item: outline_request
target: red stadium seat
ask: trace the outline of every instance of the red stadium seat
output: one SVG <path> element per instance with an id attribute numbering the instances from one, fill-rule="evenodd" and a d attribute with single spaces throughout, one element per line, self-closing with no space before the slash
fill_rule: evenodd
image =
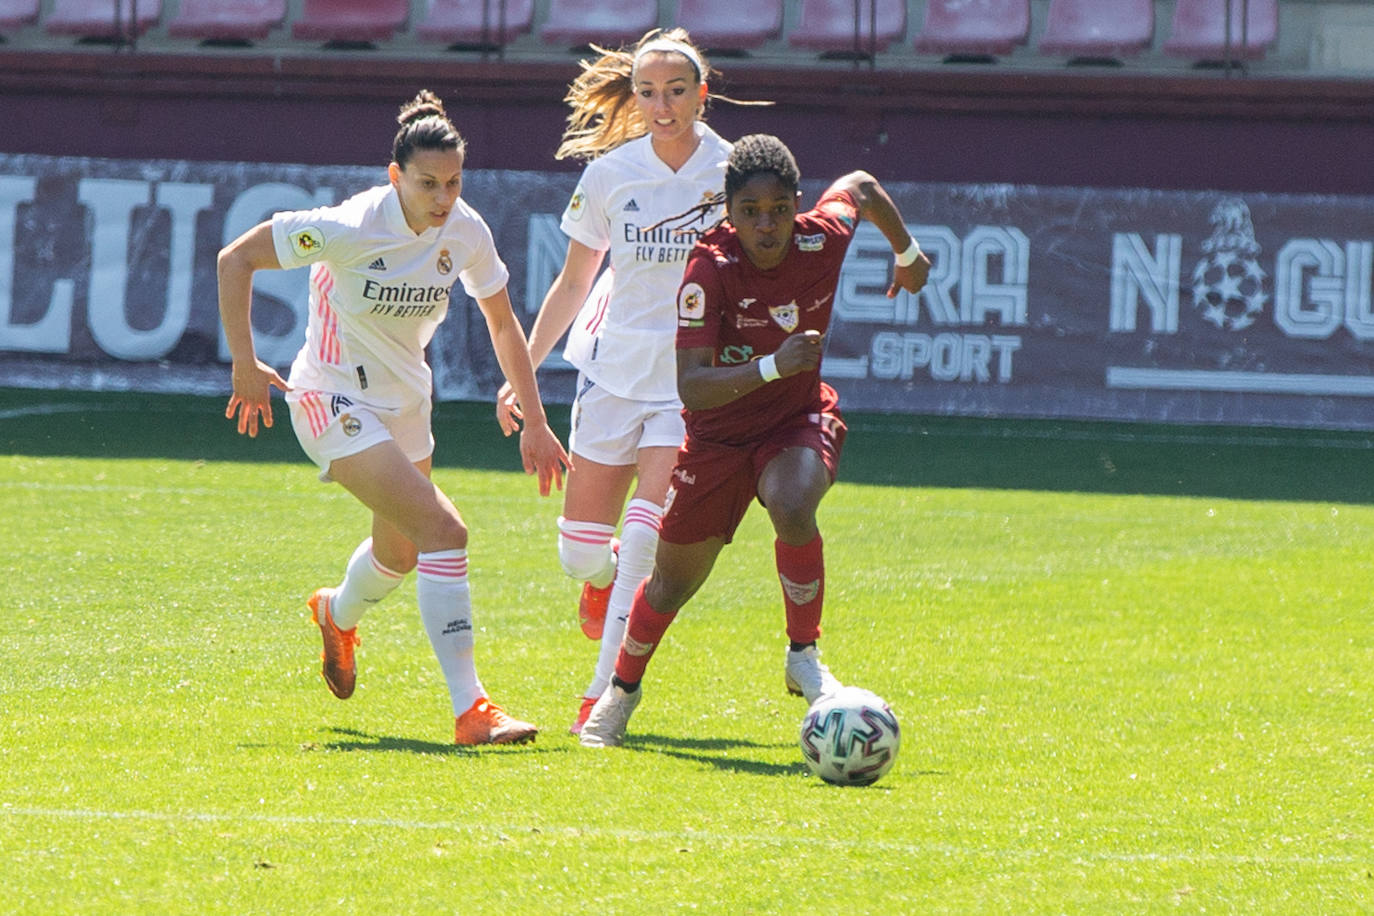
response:
<path id="1" fill-rule="evenodd" d="M 439 43 L 501 47 L 516 37 L 530 33 L 533 26 L 534 0 L 433 0 L 427 16 L 417 27 L 416 34 L 423 41 Z"/>
<path id="2" fill-rule="evenodd" d="M 603 46 L 616 46 L 638 40 L 646 32 L 658 25 L 658 0 L 549 0 L 548 15 L 539 34 L 546 43 L 575 47 L 593 43 Z"/>
<path id="3" fill-rule="evenodd" d="M 789 33 L 788 40 L 793 46 L 825 52 L 871 54 L 884 50 L 895 40 L 902 40 L 906 31 L 906 3 L 901 0 L 802 0 L 799 20 Z"/>
<path id="4" fill-rule="evenodd" d="M 39 14 L 39 0 L 0 0 L 0 32 L 13 32 L 36 22 Z"/>
<path id="5" fill-rule="evenodd" d="M 351 42 L 366 43 L 390 40 L 396 31 L 404 27 L 409 11 L 409 0 L 304 0 L 301 15 L 292 23 L 292 36 L 298 39 L 331 42 Z"/>
<path id="6" fill-rule="evenodd" d="M 783 0 L 753 0 L 747 3 L 736 0 L 681 0 L 676 23 L 687 30 L 696 44 L 704 49 L 722 51 L 755 49 L 780 36 L 783 19 Z"/>
<path id="7" fill-rule="evenodd" d="M 1174 10 L 1170 37 L 1163 44 L 1163 51 L 1172 56 L 1190 58 L 1199 61 L 1225 59 L 1228 51 L 1226 10 L 1230 8 L 1230 30 L 1229 53 L 1231 60 L 1252 60 L 1261 58 L 1276 39 L 1278 20 L 1277 0 L 1177 0 Z"/>
<path id="8" fill-rule="evenodd" d="M 1028 40 L 1030 20 L 1030 0 L 928 0 L 923 30 L 915 40 L 916 50 L 947 55 L 992 56 L 1009 54 Z"/>
<path id="9" fill-rule="evenodd" d="M 161 14 L 161 0 L 138 0 L 135 20 L 134 4 L 128 0 L 53 0 L 52 8 L 43 19 L 43 30 L 52 35 L 76 35 L 84 38 L 103 39 L 120 39 L 142 34 L 159 21 Z"/>
<path id="10" fill-rule="evenodd" d="M 168 23 L 168 32 L 171 36 L 216 41 L 246 41 L 266 38 L 272 29 L 283 25 L 286 13 L 286 0 L 181 0 L 179 11 Z"/>
<path id="11" fill-rule="evenodd" d="M 1154 29 L 1154 0 L 1050 0 L 1045 28 L 1038 45 L 1040 53 L 1078 58 L 1090 57 L 1115 59 L 1137 54 L 1152 44 Z"/>

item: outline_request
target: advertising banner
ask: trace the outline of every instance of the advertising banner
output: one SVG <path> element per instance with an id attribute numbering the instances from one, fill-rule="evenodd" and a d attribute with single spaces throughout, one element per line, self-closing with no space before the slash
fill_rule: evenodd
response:
<path id="1" fill-rule="evenodd" d="M 886 298 L 892 251 L 877 229 L 862 225 L 845 261 L 823 368 L 849 410 L 951 415 L 1100 419 L 1374 429 L 1374 289 L 1374 201 L 1369 198 L 885 182 L 934 267 L 925 291 Z M 328 205 L 385 180 L 385 168 L 0 156 L 0 385 L 227 394 L 229 369 L 217 313 L 215 259 L 221 246 L 275 211 Z M 511 273 L 510 293 L 527 328 L 561 265 L 567 242 L 557 223 L 577 179 L 573 174 L 475 170 L 465 175 L 463 197 L 485 217 Z M 430 351 L 438 399 L 488 400 L 502 381 L 479 311 L 458 286 Z M 305 338 L 307 271 L 259 272 L 255 282 L 254 321 L 260 357 L 286 367 Z M 571 400 L 573 371 L 555 355 L 541 369 L 541 383 L 553 403 Z M 813 203 L 826 182 L 807 180 L 803 202 Z"/>

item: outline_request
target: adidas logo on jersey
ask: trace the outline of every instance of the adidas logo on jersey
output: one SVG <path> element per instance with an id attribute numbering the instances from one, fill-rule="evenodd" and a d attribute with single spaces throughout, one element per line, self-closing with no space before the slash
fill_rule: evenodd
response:
<path id="1" fill-rule="evenodd" d="M 623 212 L 639 212 L 640 208 L 635 200 L 632 199 L 623 206 Z"/>
<path id="2" fill-rule="evenodd" d="M 368 269 L 374 271 L 385 271 L 387 268 L 384 260 L 382 257 L 378 257 L 368 265 Z"/>

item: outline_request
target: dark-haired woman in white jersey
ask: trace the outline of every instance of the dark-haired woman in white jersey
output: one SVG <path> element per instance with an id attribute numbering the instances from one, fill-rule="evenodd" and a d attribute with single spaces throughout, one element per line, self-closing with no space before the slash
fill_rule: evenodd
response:
<path id="1" fill-rule="evenodd" d="M 475 671 L 467 566 L 467 530 L 455 505 L 432 483 L 431 373 L 423 352 L 448 308 L 450 288 L 456 278 L 483 312 L 500 366 L 526 406 L 519 447 L 526 472 L 538 475 L 541 494 L 560 485 L 570 458 L 547 425 L 523 334 L 505 289 L 508 275 L 484 220 L 460 199 L 465 144 L 437 97 L 425 90 L 400 111 L 387 184 L 363 192 L 335 206 L 278 213 L 223 248 L 218 260 L 220 312 L 233 362 L 233 391 L 226 412 L 242 433 L 255 436 L 260 422 L 271 426 L 270 386 L 285 390 L 295 432 L 305 452 L 321 468 L 321 479 L 339 482 L 373 512 L 372 532 L 354 551 L 339 586 L 317 589 L 307 602 L 323 636 L 322 675 L 333 695 L 346 700 L 355 689 L 357 626 L 367 608 L 395 589 L 410 570 L 416 569 L 420 613 L 449 688 L 458 745 L 531 741 L 537 727 L 510 716 L 490 700 Z M 286 381 L 255 356 L 250 313 L 254 270 L 311 267 L 308 335 Z"/>

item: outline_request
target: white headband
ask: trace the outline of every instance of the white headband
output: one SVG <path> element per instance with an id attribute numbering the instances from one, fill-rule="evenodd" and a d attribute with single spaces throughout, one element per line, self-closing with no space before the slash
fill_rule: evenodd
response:
<path id="1" fill-rule="evenodd" d="M 655 38 L 637 49 L 631 70 L 637 70 L 640 60 L 647 54 L 653 52 L 673 52 L 685 56 L 694 67 L 699 81 L 704 80 L 703 65 L 699 55 L 690 45 L 677 40 L 666 38 Z"/>

